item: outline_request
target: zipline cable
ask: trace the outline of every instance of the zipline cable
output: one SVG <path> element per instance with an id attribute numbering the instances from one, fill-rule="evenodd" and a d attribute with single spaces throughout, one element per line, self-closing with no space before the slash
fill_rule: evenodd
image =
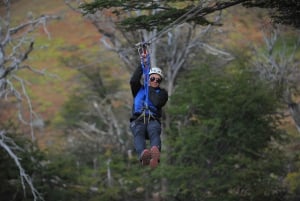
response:
<path id="1" fill-rule="evenodd" d="M 160 37 L 164 34 L 168 32 L 170 28 L 179 23 L 183 23 L 189 19 L 190 19 L 196 15 L 197 13 L 195 12 L 194 14 L 192 13 L 201 7 L 200 2 L 199 5 L 196 6 L 188 10 L 188 11 L 178 18 L 173 22 L 164 28 L 156 34 L 147 40 L 143 42 L 142 43 L 147 44 L 148 46 L 152 43 L 156 41 Z M 119 53 L 121 52 L 124 54 L 131 52 L 137 48 L 139 48 L 141 44 L 141 41 L 140 43 L 135 44 L 135 47 L 127 48 L 124 50 L 119 51 Z M 105 60 L 110 60 L 110 58 L 106 58 Z M 94 62 L 97 63 L 97 61 Z M 92 64 L 87 64 L 90 65 Z"/>
<path id="2" fill-rule="evenodd" d="M 156 39 L 165 33 L 172 27 L 177 24 L 182 23 L 183 23 L 199 14 L 203 14 L 200 16 L 204 16 L 210 13 L 212 13 L 218 10 L 221 10 L 244 2 L 247 0 L 235 0 L 237 1 L 227 2 L 217 3 L 213 6 L 209 7 L 202 7 L 202 5 L 199 0 L 199 4 L 189 10 L 184 14 L 171 23 L 147 41 L 145 42 L 152 42 L 156 41 L 153 39 L 157 38 Z"/>

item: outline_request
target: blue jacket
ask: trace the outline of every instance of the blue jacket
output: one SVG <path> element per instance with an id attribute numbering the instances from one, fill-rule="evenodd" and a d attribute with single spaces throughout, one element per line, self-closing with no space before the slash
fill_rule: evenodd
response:
<path id="1" fill-rule="evenodd" d="M 138 118 L 143 112 L 145 110 L 146 115 L 149 115 L 149 113 L 157 119 L 159 120 L 162 116 L 162 112 L 161 108 L 165 105 L 168 99 L 168 94 L 166 90 L 159 87 L 158 88 L 154 88 L 149 86 L 148 91 L 148 99 L 147 104 L 145 103 L 146 99 L 146 95 L 144 86 L 141 83 L 141 79 L 143 72 L 141 66 L 139 66 L 135 71 L 132 76 L 130 80 L 130 84 L 133 97 L 134 98 L 132 111 L 132 115 L 130 119 L 132 121 Z M 148 109 L 145 108 L 146 104 L 148 107 Z"/>

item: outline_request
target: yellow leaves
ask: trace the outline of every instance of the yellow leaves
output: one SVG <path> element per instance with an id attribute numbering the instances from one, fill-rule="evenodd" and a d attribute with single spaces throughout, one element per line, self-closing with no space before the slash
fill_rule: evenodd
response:
<path id="1" fill-rule="evenodd" d="M 288 174 L 285 180 L 289 187 L 292 192 L 296 192 L 299 188 L 300 190 L 300 172 L 291 172 L 293 173 L 288 173 Z"/>

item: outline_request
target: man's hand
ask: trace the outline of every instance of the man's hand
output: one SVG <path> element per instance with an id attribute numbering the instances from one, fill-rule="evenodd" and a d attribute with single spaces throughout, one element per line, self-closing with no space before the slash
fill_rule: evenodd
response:
<path id="1" fill-rule="evenodd" d="M 146 53 L 142 53 L 141 55 L 141 59 L 143 59 L 143 62 L 146 63 L 147 61 L 147 51 Z"/>

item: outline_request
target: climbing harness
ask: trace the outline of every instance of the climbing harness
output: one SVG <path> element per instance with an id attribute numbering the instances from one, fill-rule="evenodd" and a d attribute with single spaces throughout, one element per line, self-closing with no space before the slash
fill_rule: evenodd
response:
<path id="1" fill-rule="evenodd" d="M 137 48 L 138 46 L 138 51 L 141 61 L 141 65 L 143 70 L 144 80 L 144 87 L 145 95 L 144 108 L 142 114 L 137 118 L 139 119 L 143 117 L 144 119 L 144 123 L 146 123 L 146 116 L 148 116 L 147 122 L 148 122 L 152 119 L 156 119 L 155 118 L 149 108 L 148 102 L 149 100 L 149 73 L 151 69 L 151 65 L 150 54 L 149 49 L 150 43 L 146 42 L 141 42 L 136 44 Z M 147 115 L 146 113 L 147 111 Z"/>

